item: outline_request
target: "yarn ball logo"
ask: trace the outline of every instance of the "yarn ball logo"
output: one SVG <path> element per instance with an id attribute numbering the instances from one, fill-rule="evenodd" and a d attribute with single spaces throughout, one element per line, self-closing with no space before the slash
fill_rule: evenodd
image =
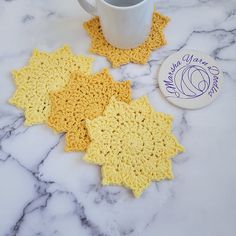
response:
<path id="1" fill-rule="evenodd" d="M 204 95 L 210 98 L 217 93 L 219 88 L 218 85 L 220 71 L 217 66 L 213 66 L 207 61 L 192 54 L 185 54 L 183 57 L 173 63 L 170 67 L 168 72 L 167 77 L 163 82 L 167 93 L 170 94 L 166 97 L 169 97 L 183 99 L 194 99 L 200 97 Z"/>
<path id="2" fill-rule="evenodd" d="M 207 72 L 202 66 L 192 65 L 191 66 L 187 65 L 179 69 L 174 76 L 173 80 L 176 88 L 176 93 L 175 93 L 177 97 L 188 98 L 195 98 L 200 96 L 206 93 L 209 88 L 210 84 L 210 78 Z"/>

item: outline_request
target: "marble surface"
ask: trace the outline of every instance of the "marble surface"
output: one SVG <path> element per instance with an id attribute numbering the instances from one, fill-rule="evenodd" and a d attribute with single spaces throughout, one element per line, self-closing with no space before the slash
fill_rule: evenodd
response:
<path id="1" fill-rule="evenodd" d="M 88 55 L 89 39 L 82 27 L 82 22 L 90 18 L 80 7 L 76 0 L 0 0 L 0 236 L 49 236 L 53 235 L 64 236 L 141 236 L 173 236 L 236 236 L 236 228 L 236 114 L 236 0 L 158 0 L 157 7 L 160 12 L 170 17 L 171 21 L 166 30 L 168 45 L 160 50 L 153 52 L 148 63 L 142 66 L 130 64 L 111 71 L 116 80 L 132 80 L 133 99 L 146 94 L 156 110 L 174 114 L 174 132 L 186 149 L 184 153 L 174 159 L 173 167 L 175 180 L 151 184 L 140 199 L 134 199 L 130 191 L 121 187 L 101 187 L 100 182 L 100 171 L 98 167 L 86 163 L 81 160 L 82 153 L 67 153 L 63 151 L 64 137 L 54 133 L 44 125 L 29 127 L 23 126 L 24 116 L 21 111 L 7 103 L 15 88 L 9 71 L 25 65 L 34 47 L 50 51 L 66 43 L 70 45 L 75 53 Z M 194 111 L 182 110 L 171 105 L 163 99 L 158 88 L 157 71 L 164 59 L 169 55 L 183 48 L 188 48 L 200 50 L 214 57 L 218 62 L 224 74 L 224 87 L 222 95 L 211 105 L 203 109 Z M 94 71 L 111 65 L 103 58 L 95 55 Z"/>

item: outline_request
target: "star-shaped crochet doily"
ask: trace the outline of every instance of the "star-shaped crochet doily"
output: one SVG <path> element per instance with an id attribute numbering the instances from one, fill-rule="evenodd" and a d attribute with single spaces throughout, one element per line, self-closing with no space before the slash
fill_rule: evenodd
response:
<path id="1" fill-rule="evenodd" d="M 71 77 L 67 85 L 62 89 L 50 94 L 52 108 L 48 120 L 48 125 L 58 132 L 66 132 L 66 144 L 65 151 L 85 151 L 90 141 L 85 124 L 85 119 L 92 119 L 102 114 L 111 97 L 114 96 L 118 99 L 125 102 L 130 102 L 131 98 L 130 81 L 120 82 L 116 82 L 112 80 L 112 78 L 107 69 L 105 69 L 95 75 L 73 74 Z"/>
<path id="2" fill-rule="evenodd" d="M 91 120 L 87 120 L 86 124 L 91 141 L 84 159 L 91 163 L 97 164 L 102 166 L 102 184 L 107 185 L 112 184 L 124 186 L 131 189 L 136 197 L 139 197 L 143 190 L 148 186 L 151 181 L 157 181 L 173 178 L 171 158 L 184 150 L 177 140 L 171 132 L 172 126 L 172 117 L 170 116 L 153 110 L 146 97 L 142 97 L 128 104 L 118 101 L 113 96 L 103 115 Z"/>
<path id="3" fill-rule="evenodd" d="M 68 45 L 64 46 L 51 53 L 41 52 L 39 50 L 35 49 L 29 61 L 28 65 L 18 70 L 12 72 L 17 89 L 9 101 L 12 104 L 24 110 L 26 120 L 25 121 L 25 125 L 29 125 L 46 122 L 50 108 L 49 93 L 62 87 L 66 84 L 69 79 L 71 72 L 78 71 L 85 74 L 90 74 L 91 66 L 94 59 L 83 56 L 77 56 L 72 53 Z"/>
<path id="4" fill-rule="evenodd" d="M 120 49 L 113 46 L 107 42 L 103 35 L 101 28 L 100 22 L 98 17 L 95 17 L 88 21 L 84 23 L 84 27 L 88 33 L 91 39 L 91 44 L 90 51 L 96 54 L 107 57 L 107 59 L 111 62 L 113 67 L 118 67 L 124 64 L 131 62 L 139 64 L 144 64 L 147 62 L 152 50 L 157 49 L 166 44 L 166 42 L 163 31 L 165 27 L 169 21 L 169 18 L 162 15 L 156 12 L 153 15 L 153 22 L 151 31 L 149 36 L 145 42 L 136 48 L 132 49 Z"/>

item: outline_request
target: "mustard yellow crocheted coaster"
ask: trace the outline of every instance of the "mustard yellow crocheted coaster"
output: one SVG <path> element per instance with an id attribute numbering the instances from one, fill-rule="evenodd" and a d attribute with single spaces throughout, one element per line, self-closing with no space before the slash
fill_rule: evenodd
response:
<path id="1" fill-rule="evenodd" d="M 65 151 L 85 151 L 90 141 L 85 124 L 85 119 L 92 119 L 102 114 L 111 97 L 116 95 L 116 98 L 125 102 L 130 102 L 131 96 L 130 81 L 120 82 L 116 82 L 112 80 L 112 78 L 107 69 L 105 69 L 96 74 L 87 76 L 82 74 L 76 74 L 72 75 L 67 85 L 62 89 L 50 94 L 50 96 L 52 107 L 48 120 L 48 125 L 58 132 L 66 132 L 66 144 Z"/>
<path id="2" fill-rule="evenodd" d="M 107 58 L 112 64 L 114 68 L 130 62 L 141 64 L 145 64 L 147 62 L 152 50 L 159 48 L 167 43 L 166 42 L 163 31 L 169 20 L 169 18 L 160 14 L 156 12 L 153 15 L 153 23 L 151 32 L 147 40 L 143 44 L 136 48 L 132 49 L 119 49 L 109 44 L 105 39 L 103 35 L 98 17 L 95 17 L 88 21 L 84 23 L 84 27 L 88 33 L 91 39 L 91 44 L 90 51 L 96 54 L 107 57 Z"/>
<path id="3" fill-rule="evenodd" d="M 72 53 L 69 47 L 66 45 L 51 53 L 41 52 L 39 50 L 35 49 L 29 61 L 28 65 L 18 70 L 14 70 L 12 74 L 17 88 L 14 94 L 9 101 L 12 104 L 20 108 L 24 109 L 26 119 L 25 121 L 25 125 L 30 125 L 38 123 L 42 123 L 47 120 L 48 114 L 50 110 L 49 93 L 64 86 L 69 79 L 71 73 L 75 71 L 79 71 L 86 74 L 90 73 L 92 63 L 94 59 L 83 56 L 77 56 Z"/>
<path id="4" fill-rule="evenodd" d="M 86 124 L 91 141 L 84 159 L 91 163 L 97 164 L 102 166 L 102 175 L 103 179 L 102 183 L 106 185 L 110 184 L 121 185 L 131 189 L 136 197 L 139 197 L 143 190 L 148 186 L 151 181 L 169 179 L 173 178 L 171 158 L 184 150 L 173 135 L 171 134 L 172 124 L 172 117 L 170 116 L 153 110 L 146 97 L 142 97 L 128 104 L 118 101 L 113 97 L 108 105 L 105 109 L 104 114 L 92 120 L 87 120 Z"/>

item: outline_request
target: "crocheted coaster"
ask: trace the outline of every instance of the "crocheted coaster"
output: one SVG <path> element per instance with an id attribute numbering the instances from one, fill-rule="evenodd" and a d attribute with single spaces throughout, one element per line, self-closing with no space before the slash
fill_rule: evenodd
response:
<path id="1" fill-rule="evenodd" d="M 131 98 L 130 81 L 120 82 L 116 82 L 112 80 L 112 78 L 107 69 L 105 69 L 96 74 L 87 76 L 82 74 L 76 74 L 72 75 L 67 85 L 62 89 L 50 94 L 50 96 L 52 107 L 48 120 L 48 125 L 58 132 L 66 132 L 66 144 L 65 151 L 85 151 L 90 141 L 85 124 L 85 119 L 92 119 L 102 114 L 111 97 L 114 95 L 120 100 L 126 102 L 130 102 Z"/>
<path id="2" fill-rule="evenodd" d="M 34 50 L 27 66 L 20 69 L 12 73 L 17 88 L 14 94 L 9 101 L 12 104 L 20 108 L 24 109 L 26 119 L 25 121 L 25 125 L 30 125 L 46 121 L 50 110 L 49 93 L 64 86 L 68 80 L 70 74 L 74 71 L 81 71 L 82 73 L 89 74 L 90 72 L 93 59 L 85 56 L 77 56 L 72 53 L 68 45 L 64 46 L 51 53 L 41 52 L 37 49 Z"/>
<path id="3" fill-rule="evenodd" d="M 91 39 L 91 44 L 90 51 L 96 54 L 107 57 L 107 58 L 112 64 L 114 68 L 130 62 L 141 64 L 145 64 L 147 62 L 152 50 L 159 48 L 167 43 L 166 42 L 163 31 L 169 20 L 169 18 L 160 14 L 156 12 L 153 15 L 153 23 L 152 27 L 151 32 L 148 38 L 143 44 L 136 48 L 132 49 L 120 49 L 113 46 L 106 41 L 103 35 L 100 24 L 99 18 L 95 17 L 88 21 L 84 23 L 84 28 L 88 33 Z"/>
<path id="4" fill-rule="evenodd" d="M 151 181 L 156 180 L 173 179 L 171 158 L 184 150 L 173 135 L 171 134 L 172 124 L 172 117 L 170 116 L 153 110 L 146 97 L 142 97 L 128 104 L 118 101 L 113 97 L 106 108 L 103 115 L 92 120 L 87 120 L 86 124 L 91 141 L 84 159 L 91 163 L 97 164 L 102 166 L 102 175 L 103 179 L 102 183 L 105 185 L 111 184 L 122 185 L 131 189 L 136 197 L 139 197 L 143 190 L 148 186 Z"/>

